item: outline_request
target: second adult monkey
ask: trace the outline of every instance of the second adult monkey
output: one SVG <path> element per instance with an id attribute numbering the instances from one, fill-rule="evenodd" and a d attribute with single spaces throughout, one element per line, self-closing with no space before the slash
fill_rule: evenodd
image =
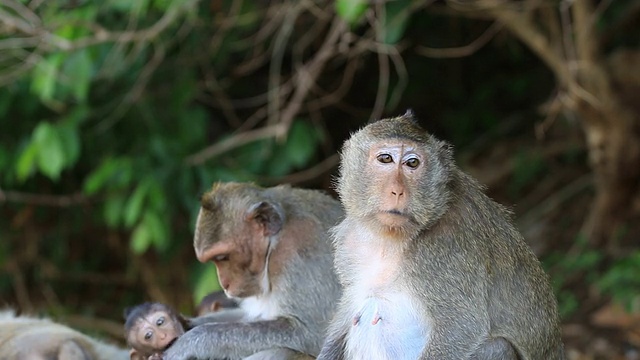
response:
<path id="1" fill-rule="evenodd" d="M 213 261 L 216 265 L 220 285 L 228 296 L 240 299 L 240 316 L 235 320 L 226 318 L 224 322 L 207 323 L 196 326 L 177 339 L 163 355 L 163 360 L 208 359 L 311 359 L 320 352 L 326 329 L 340 295 L 340 286 L 333 269 L 332 245 L 327 231 L 343 219 L 343 211 L 340 202 L 321 192 L 282 186 L 264 188 L 244 183 L 218 183 L 202 197 L 200 212 L 197 220 L 194 243 L 197 258 L 202 262 Z M 208 321 L 215 321 L 216 317 L 226 315 L 226 310 L 205 316 Z"/>
<path id="2" fill-rule="evenodd" d="M 564 360 L 556 301 L 548 280 L 537 259 L 514 226 L 507 211 L 484 194 L 480 185 L 455 165 L 450 147 L 427 133 L 417 124 L 410 112 L 400 117 L 378 121 L 359 130 L 344 144 L 337 190 L 346 212 L 346 218 L 334 229 L 335 263 L 343 287 L 343 296 L 318 360 L 420 359 L 429 360 Z"/>

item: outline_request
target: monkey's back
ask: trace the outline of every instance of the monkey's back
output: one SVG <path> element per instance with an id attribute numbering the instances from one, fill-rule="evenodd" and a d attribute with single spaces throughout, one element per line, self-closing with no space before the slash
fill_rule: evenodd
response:
<path id="1" fill-rule="evenodd" d="M 304 327 L 314 334 L 307 337 L 315 342 L 304 347 L 312 349 L 311 353 L 316 354 L 320 351 L 327 326 L 332 317 L 341 294 L 341 287 L 333 268 L 333 247 L 328 231 L 345 217 L 340 202 L 322 191 L 289 187 L 287 184 L 265 189 L 265 195 L 278 199 L 285 208 L 288 217 L 287 221 L 303 221 L 306 225 L 304 233 L 296 237 L 295 241 L 304 241 L 303 246 L 297 246 L 297 255 L 289 259 L 288 267 L 296 269 L 295 273 L 286 270 L 278 280 L 284 288 L 296 289 L 288 294 L 286 299 L 282 299 L 281 310 L 291 314 L 307 325 Z"/>
<path id="2" fill-rule="evenodd" d="M 23 316 L 15 316 L 12 311 L 1 311 L 0 316 L 0 359 L 35 359 L 64 356 L 69 360 L 100 360 L 105 359 L 124 360 L 129 358 L 129 352 L 92 338 L 64 325 L 45 319 Z M 67 352 L 72 349 L 72 353 Z M 61 351 L 65 351 L 63 356 Z"/>
<path id="3" fill-rule="evenodd" d="M 486 337 L 503 337 L 514 344 L 525 360 L 549 360 L 564 359 L 563 345 L 560 338 L 559 319 L 556 300 L 547 276 L 536 257 L 512 222 L 510 213 L 483 193 L 481 186 L 471 177 L 457 169 L 452 175 L 451 190 L 452 197 L 445 215 L 421 235 L 425 240 L 415 244 L 406 252 L 428 260 L 419 262 L 427 265 L 420 269 L 408 269 L 413 276 L 422 276 L 426 287 L 439 287 L 438 298 L 426 293 L 428 312 L 434 314 L 461 312 L 461 325 L 481 324 L 478 333 L 453 335 L 460 337 L 460 341 L 471 341 L 476 343 Z"/>

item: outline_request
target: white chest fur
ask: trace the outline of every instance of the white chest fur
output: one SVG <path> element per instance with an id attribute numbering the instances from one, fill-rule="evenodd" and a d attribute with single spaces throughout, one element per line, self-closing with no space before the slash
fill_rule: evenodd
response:
<path id="1" fill-rule="evenodd" d="M 427 342 L 430 327 L 418 302 L 414 299 L 400 275 L 402 270 L 402 254 L 399 246 L 394 246 L 394 239 L 373 238 L 373 234 L 363 229 L 343 233 L 344 255 L 348 265 L 348 271 L 352 276 L 349 288 L 344 290 L 349 300 L 350 313 L 353 317 L 347 336 L 347 358 L 353 360 L 413 360 L 418 358 Z"/>
<path id="2" fill-rule="evenodd" d="M 274 319 L 281 314 L 281 310 L 278 305 L 279 303 L 276 298 L 270 294 L 267 295 L 250 297 L 248 298 L 242 299 L 240 306 L 245 312 L 245 320 L 270 320 Z"/>

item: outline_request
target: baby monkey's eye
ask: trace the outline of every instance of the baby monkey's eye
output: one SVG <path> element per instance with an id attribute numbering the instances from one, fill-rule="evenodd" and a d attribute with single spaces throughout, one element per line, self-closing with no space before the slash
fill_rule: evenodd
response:
<path id="1" fill-rule="evenodd" d="M 165 322 L 165 318 L 163 317 L 161 317 L 156 320 L 156 325 L 159 326 L 163 325 Z"/>
<path id="2" fill-rule="evenodd" d="M 391 163 L 393 160 L 392 156 L 388 154 L 381 154 L 377 156 L 377 160 L 382 163 Z"/>
<path id="3" fill-rule="evenodd" d="M 153 334 L 153 332 L 151 331 L 149 331 L 145 333 L 144 339 L 146 340 L 150 340 L 152 338 Z"/>
<path id="4" fill-rule="evenodd" d="M 411 168 L 417 168 L 420 163 L 419 159 L 413 157 L 411 158 L 410 158 L 404 163 Z"/>

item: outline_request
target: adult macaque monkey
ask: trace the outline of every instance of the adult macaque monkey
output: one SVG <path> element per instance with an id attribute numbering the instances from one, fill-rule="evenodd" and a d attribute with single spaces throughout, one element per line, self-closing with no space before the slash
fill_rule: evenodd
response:
<path id="1" fill-rule="evenodd" d="M 195 230 L 194 245 L 198 261 L 213 261 L 216 265 L 220 284 L 229 297 L 240 299 L 241 314 L 237 320 L 199 325 L 183 334 L 163 355 L 163 360 L 206 359 L 313 359 L 308 355 L 317 355 L 321 348 L 327 325 L 331 318 L 340 295 L 340 286 L 333 269 L 332 245 L 327 232 L 343 218 L 340 202 L 321 192 L 282 186 L 264 188 L 244 183 L 217 183 L 203 196 Z M 205 316 L 210 322 L 228 312 L 222 311 Z"/>
<path id="2" fill-rule="evenodd" d="M 2 310 L 0 314 L 0 359 L 23 360 L 124 360 L 129 359 L 129 351 L 98 340 L 83 334 L 66 326 L 47 319 L 24 316 L 16 316 L 12 310 Z"/>
<path id="3" fill-rule="evenodd" d="M 512 223 L 508 212 L 485 195 L 476 181 L 455 166 L 450 147 L 427 133 L 417 124 L 411 111 L 403 116 L 377 121 L 358 131 L 344 144 L 337 188 L 347 216 L 334 230 L 335 264 L 343 289 L 343 295 L 318 359 L 393 359 L 464 360 L 468 359 L 527 360 L 555 360 L 564 358 L 557 306 L 548 278 L 534 255 Z"/>

